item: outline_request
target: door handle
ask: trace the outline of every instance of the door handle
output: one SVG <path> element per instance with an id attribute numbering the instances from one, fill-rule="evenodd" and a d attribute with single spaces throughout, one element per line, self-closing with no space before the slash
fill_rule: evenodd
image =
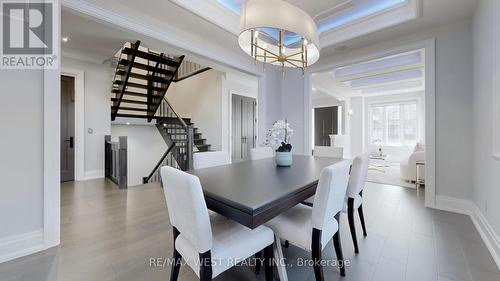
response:
<path id="1" fill-rule="evenodd" d="M 74 147 L 74 137 L 71 137 L 67 140 L 64 141 L 69 142 L 69 147 L 72 148 Z"/>

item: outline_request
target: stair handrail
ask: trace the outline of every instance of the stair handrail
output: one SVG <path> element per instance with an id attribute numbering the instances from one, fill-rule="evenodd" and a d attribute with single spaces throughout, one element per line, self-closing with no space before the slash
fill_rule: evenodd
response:
<path id="1" fill-rule="evenodd" d="M 167 97 L 163 97 L 163 101 L 167 104 L 169 108 L 179 121 L 184 129 L 188 130 L 188 126 L 185 122 L 183 118 L 181 118 L 179 114 L 178 114 L 170 103 L 166 98 Z"/>
<path id="2" fill-rule="evenodd" d="M 194 129 L 192 125 L 188 126 L 182 117 L 178 114 L 170 103 L 166 98 L 164 95 L 163 100 L 167 105 L 171 111 L 175 116 L 178 120 L 186 132 L 187 142 L 187 153 L 186 166 L 182 168 L 184 169 L 182 170 L 191 170 L 193 167 L 194 142 Z"/>
<path id="3" fill-rule="evenodd" d="M 147 177 L 143 177 L 143 184 L 145 184 L 149 182 L 149 181 L 154 175 L 160 167 L 163 162 L 168 155 L 176 145 L 176 144 L 177 143 L 173 142 L 162 156 L 153 169 Z"/>

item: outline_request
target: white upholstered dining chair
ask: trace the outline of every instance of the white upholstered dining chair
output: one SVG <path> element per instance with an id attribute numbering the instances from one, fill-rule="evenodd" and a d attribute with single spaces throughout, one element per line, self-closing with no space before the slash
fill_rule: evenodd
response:
<path id="1" fill-rule="evenodd" d="M 270 158 L 274 157 L 273 150 L 271 147 L 260 147 L 256 148 L 252 148 L 250 151 L 250 160 L 258 160 L 263 159 Z"/>
<path id="2" fill-rule="evenodd" d="M 266 225 L 274 231 L 276 238 L 276 243 L 277 247 L 281 247 L 280 240 L 285 240 L 294 245 L 312 253 L 315 276 L 317 281 L 323 280 L 323 273 L 321 265 L 321 254 L 328 242 L 333 238 L 334 242 L 334 246 L 339 264 L 341 275 L 345 277 L 345 269 L 343 265 L 343 257 L 340 240 L 339 225 L 339 215 L 343 208 L 349 176 L 350 161 L 345 160 L 326 167 L 321 171 L 313 207 L 300 204 L 292 208 L 271 220 Z"/>
<path id="3" fill-rule="evenodd" d="M 343 148 L 341 147 L 321 146 L 315 146 L 313 151 L 313 155 L 319 157 L 339 158 L 343 158 Z"/>
<path id="4" fill-rule="evenodd" d="M 369 155 L 370 154 L 366 153 L 361 155 L 354 158 L 351 169 L 344 207 L 342 212 L 347 213 L 348 217 L 349 225 L 355 251 L 355 253 L 359 253 L 359 251 L 355 227 L 354 215 L 355 209 L 358 209 L 358 212 L 363 231 L 363 235 L 367 236 L 362 205 L 362 195 L 366 180 L 367 176 L 369 160 Z"/>
<path id="5" fill-rule="evenodd" d="M 315 146 L 313 152 L 313 156 L 318 157 L 339 158 L 343 158 L 343 148 L 326 146 Z M 312 205 L 314 202 L 314 196 L 313 196 L 303 201 L 307 204 Z"/>
<path id="6" fill-rule="evenodd" d="M 230 164 L 231 162 L 230 157 L 228 153 L 224 151 L 210 151 L 208 152 L 198 152 L 193 154 L 193 168 L 195 169 L 199 169 Z"/>
<path id="7" fill-rule="evenodd" d="M 172 167 L 164 166 L 161 170 L 161 174 L 170 222 L 173 227 L 174 249 L 170 281 L 177 280 L 181 264 L 181 258 L 195 272 L 201 281 L 211 280 L 223 272 L 235 265 L 235 262 L 243 260 L 264 249 L 265 259 L 266 281 L 272 280 L 273 274 L 273 269 L 271 261 L 273 256 L 273 246 L 274 238 L 272 230 L 264 226 L 260 226 L 252 230 L 220 215 L 209 215 L 199 178 Z"/>

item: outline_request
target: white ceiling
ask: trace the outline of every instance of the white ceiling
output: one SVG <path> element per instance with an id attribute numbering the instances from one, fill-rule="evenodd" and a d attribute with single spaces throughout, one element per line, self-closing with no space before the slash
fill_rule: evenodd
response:
<path id="1" fill-rule="evenodd" d="M 313 74 L 312 83 L 314 88 L 324 94 L 328 94 L 339 99 L 344 99 L 348 97 L 357 96 L 396 94 L 410 92 L 421 91 L 425 89 L 424 72 L 424 53 L 420 50 L 414 51 L 357 63 L 336 68 L 326 72 L 317 73 Z M 315 91 L 312 96 L 316 95 Z"/>
<path id="2" fill-rule="evenodd" d="M 328 12 L 332 12 L 337 11 L 341 9 L 348 8 L 352 7 L 354 0 L 318 0 L 310 1 L 312 0 L 307 1 L 301 0 L 285 0 L 285 1 L 294 5 L 307 12 L 310 16 L 314 18 L 323 13 Z"/>
<path id="3" fill-rule="evenodd" d="M 385 29 L 380 31 L 368 34 L 349 40 L 328 46 L 321 50 L 321 56 L 325 57 L 339 53 L 389 40 L 431 28 L 443 25 L 457 22 L 463 20 L 470 19 L 476 9 L 479 0 L 422 0 L 422 16 L 418 19 L 391 27 Z"/>
<path id="4" fill-rule="evenodd" d="M 123 16 L 134 15 L 134 20 L 183 39 L 180 43 L 188 42 L 209 54 L 215 52 L 222 55 L 226 62 L 235 62 L 233 66 L 244 63 L 253 68 L 251 59 L 243 53 L 238 45 L 235 35 L 203 18 L 170 1 L 162 0 L 148 0 L 146 5 L 144 1 L 128 0 L 87 0 L 86 3 L 97 6 L 101 9 L 110 11 Z M 159 39 L 153 38 L 146 38 L 142 35 L 128 31 L 126 25 L 112 27 L 108 24 L 99 23 L 94 20 L 75 15 L 75 10 L 69 11 L 64 2 L 76 2 L 72 0 L 64 0 L 61 27 L 63 36 L 70 36 L 70 41 L 62 46 L 64 52 L 84 52 L 101 59 L 109 58 L 126 41 L 134 41 L 140 38 L 147 47 L 179 54 L 197 55 L 184 51 L 182 46 L 167 45 Z M 372 44 L 421 30 L 471 17 L 479 0 L 422 0 L 422 17 L 416 20 L 340 43 L 323 48 L 321 52 L 321 59 L 345 51 L 340 49 L 352 49 Z M 328 8 L 329 2 L 333 8 L 346 1 L 338 0 L 287 0 L 290 2 L 305 9 L 310 13 L 315 13 L 321 9 Z M 209 62 L 191 60 L 209 66 Z M 352 0 L 355 2 L 367 0 Z"/>

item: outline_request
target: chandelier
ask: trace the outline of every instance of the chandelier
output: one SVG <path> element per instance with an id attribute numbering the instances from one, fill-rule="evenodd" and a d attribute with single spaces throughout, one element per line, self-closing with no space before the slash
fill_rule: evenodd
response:
<path id="1" fill-rule="evenodd" d="M 312 18 L 304 11 L 293 5 L 281 0 L 250 0 L 242 5 L 242 10 L 240 20 L 241 28 L 241 32 L 238 39 L 240 47 L 257 62 L 262 62 L 265 70 L 265 63 L 281 66 L 282 75 L 284 75 L 285 67 L 297 68 L 302 70 L 303 74 L 308 67 L 316 62 L 319 58 L 319 38 L 316 24 Z"/>

